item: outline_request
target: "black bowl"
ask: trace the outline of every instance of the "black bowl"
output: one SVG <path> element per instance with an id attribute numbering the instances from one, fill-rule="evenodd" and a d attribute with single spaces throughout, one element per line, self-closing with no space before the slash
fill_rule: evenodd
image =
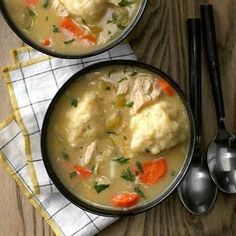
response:
<path id="1" fill-rule="evenodd" d="M 44 120 L 42 128 L 41 137 L 41 150 L 43 158 L 44 163 L 49 176 L 55 185 L 62 194 L 70 201 L 77 206 L 85 210 L 99 215 L 108 216 L 123 216 L 134 215 L 145 211 L 155 206 L 160 203 L 172 193 L 177 187 L 183 178 L 186 173 L 192 158 L 195 142 L 195 129 L 194 122 L 191 110 L 186 98 L 184 94 L 176 83 L 168 76 L 164 73 L 158 69 L 152 66 L 142 63 L 136 61 L 124 60 L 117 60 L 113 61 L 106 61 L 94 64 L 78 72 L 74 75 L 62 86 L 53 99 L 47 110 Z M 182 100 L 184 104 L 187 111 L 188 116 L 190 123 L 190 138 L 189 151 L 184 164 L 180 171 L 176 176 L 171 185 L 160 195 L 155 199 L 151 201 L 147 204 L 139 207 L 124 211 L 125 210 L 115 210 L 100 208 L 90 204 L 78 198 L 69 191 L 62 183 L 53 169 L 48 156 L 47 149 L 47 133 L 49 121 L 55 105 L 60 97 L 64 94 L 65 90 L 76 80 L 80 78 L 84 75 L 94 70 L 98 69 L 102 67 L 111 66 L 117 66 L 119 65 L 134 66 L 146 69 L 159 75 L 163 78 L 170 83 L 170 84 L 176 91 Z"/>
<path id="2" fill-rule="evenodd" d="M 54 57 L 70 59 L 80 59 L 88 57 L 97 55 L 106 51 L 109 50 L 117 45 L 125 39 L 131 32 L 137 24 L 141 18 L 145 9 L 147 2 L 147 0 L 142 0 L 141 6 L 140 7 L 135 17 L 126 29 L 113 41 L 107 45 L 96 50 L 86 53 L 77 55 L 71 54 L 63 54 L 51 51 L 46 49 L 47 48 L 42 47 L 38 44 L 37 44 L 28 37 L 22 33 L 22 32 L 14 22 L 8 11 L 6 6 L 5 5 L 4 0 L 0 0 L 0 8 L 4 18 L 7 23 L 14 32 L 20 38 L 27 44 L 33 48 L 43 53 Z"/>

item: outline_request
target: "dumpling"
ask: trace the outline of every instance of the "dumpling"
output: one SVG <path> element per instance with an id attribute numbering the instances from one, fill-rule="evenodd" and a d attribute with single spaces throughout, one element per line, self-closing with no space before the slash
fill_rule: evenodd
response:
<path id="1" fill-rule="evenodd" d="M 162 96 L 157 102 L 145 108 L 139 113 L 132 117 L 130 123 L 130 127 L 132 135 L 131 142 L 131 149 L 135 152 L 143 152 L 147 150 L 153 154 L 157 154 L 163 150 L 168 149 L 186 140 L 188 136 L 189 124 L 187 115 L 184 106 L 180 100 L 175 97 Z"/>
<path id="2" fill-rule="evenodd" d="M 84 143 L 89 143 L 95 140 L 101 133 L 105 132 L 105 124 L 104 115 L 102 110 L 99 105 L 100 100 L 97 94 L 92 92 L 90 93 L 86 93 L 83 98 L 79 101 L 78 106 L 75 108 L 72 107 L 66 114 L 65 116 L 67 120 L 65 123 L 66 125 L 65 129 L 67 134 L 67 140 L 70 145 L 74 147 L 80 145 Z"/>
<path id="3" fill-rule="evenodd" d="M 107 9 L 106 2 L 106 0 L 59 0 L 60 3 L 64 5 L 64 6 L 70 14 L 75 15 L 73 16 L 78 16 L 84 19 L 86 22 L 91 23 L 97 21 L 102 18 L 102 17 L 105 13 Z"/>

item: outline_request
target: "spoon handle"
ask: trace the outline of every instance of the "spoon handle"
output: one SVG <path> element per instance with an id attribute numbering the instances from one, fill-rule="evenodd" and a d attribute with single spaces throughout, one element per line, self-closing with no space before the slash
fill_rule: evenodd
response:
<path id="1" fill-rule="evenodd" d="M 202 112 L 201 85 L 201 23 L 199 18 L 194 18 L 196 19 L 188 19 L 187 23 L 188 27 L 188 33 L 189 55 L 189 64 L 190 86 L 190 101 L 195 121 L 196 135 L 196 148 L 200 148 L 201 134 L 201 126 Z"/>
<path id="2" fill-rule="evenodd" d="M 209 70 L 210 75 L 210 79 L 212 87 L 214 99 L 217 118 L 218 126 L 221 130 L 225 128 L 224 121 L 225 123 L 225 115 L 223 97 L 221 82 L 220 74 L 220 70 L 218 57 L 218 53 L 216 39 L 216 35 L 214 18 L 213 7 L 212 5 L 201 5 L 201 15 L 202 21 L 203 35 L 206 52 L 207 59 Z"/>

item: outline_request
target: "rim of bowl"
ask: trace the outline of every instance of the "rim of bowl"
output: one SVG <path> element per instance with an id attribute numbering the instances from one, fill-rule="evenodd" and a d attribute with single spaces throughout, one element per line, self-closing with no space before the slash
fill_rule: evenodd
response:
<path id="1" fill-rule="evenodd" d="M 166 74 L 153 66 L 141 62 L 129 60 L 115 60 L 113 61 L 105 61 L 94 64 L 87 67 L 74 74 L 58 91 L 52 100 L 48 108 L 43 122 L 41 134 L 41 151 L 45 167 L 49 176 L 59 191 L 71 202 L 75 205 L 91 213 L 100 215 L 105 216 L 114 217 L 129 216 L 138 214 L 148 210 L 159 204 L 165 200 L 178 186 L 185 175 L 192 159 L 195 142 L 195 125 L 193 117 L 188 100 L 177 83 Z M 76 80 L 80 78 L 84 75 L 95 70 L 109 66 L 125 66 L 132 66 L 142 68 L 161 76 L 163 78 L 168 81 L 178 94 L 183 102 L 188 115 L 190 126 L 190 135 L 189 150 L 183 165 L 172 182 L 158 197 L 154 198 L 149 202 L 136 208 L 129 209 L 125 210 L 115 210 L 108 208 L 107 209 L 99 207 L 84 201 L 78 198 L 66 188 L 60 180 L 60 179 L 54 171 L 50 162 L 50 159 L 47 154 L 47 130 L 49 121 L 55 105 L 60 97 L 63 95 L 65 90 Z"/>
<path id="2" fill-rule="evenodd" d="M 140 0 L 142 1 L 140 5 L 139 9 L 136 14 L 132 21 L 126 29 L 114 40 L 110 43 L 93 51 L 86 53 L 78 55 L 74 54 L 63 54 L 58 52 L 54 52 L 46 49 L 47 48 L 42 47 L 38 44 L 25 35 L 14 22 L 14 21 L 11 17 L 4 2 L 4 0 L 0 0 L 0 9 L 4 18 L 8 25 L 19 38 L 20 38 L 27 44 L 33 48 L 43 53 L 54 57 L 68 59 L 80 59 L 89 57 L 97 55 L 105 52 L 111 49 L 116 46 L 120 43 L 127 38 L 127 37 L 133 30 L 140 20 L 146 8 L 147 2 L 149 0 Z"/>

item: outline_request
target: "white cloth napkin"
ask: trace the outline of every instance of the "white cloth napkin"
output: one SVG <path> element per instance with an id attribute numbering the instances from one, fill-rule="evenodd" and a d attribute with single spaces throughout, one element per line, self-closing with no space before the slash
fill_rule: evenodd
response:
<path id="1" fill-rule="evenodd" d="M 48 106 L 51 100 L 60 87 L 76 72 L 89 65 L 103 60 L 126 59 L 136 60 L 134 53 L 128 44 L 122 44 L 117 46 L 109 51 L 99 55 L 85 59 L 73 60 L 53 58 L 47 56 L 29 48 L 22 48 L 13 51 L 14 65 L 3 69 L 2 75 L 6 82 L 10 96 L 13 109 L 13 114 L 0 124 L 0 161 L 8 171 L 15 179 L 27 197 L 31 202 L 39 211 L 52 228 L 56 235 L 74 236 L 83 235 L 94 235 L 117 219 L 98 216 L 87 212 L 75 206 L 60 194 L 54 186 L 46 172 L 42 159 L 40 148 L 40 135 L 43 119 Z"/>

